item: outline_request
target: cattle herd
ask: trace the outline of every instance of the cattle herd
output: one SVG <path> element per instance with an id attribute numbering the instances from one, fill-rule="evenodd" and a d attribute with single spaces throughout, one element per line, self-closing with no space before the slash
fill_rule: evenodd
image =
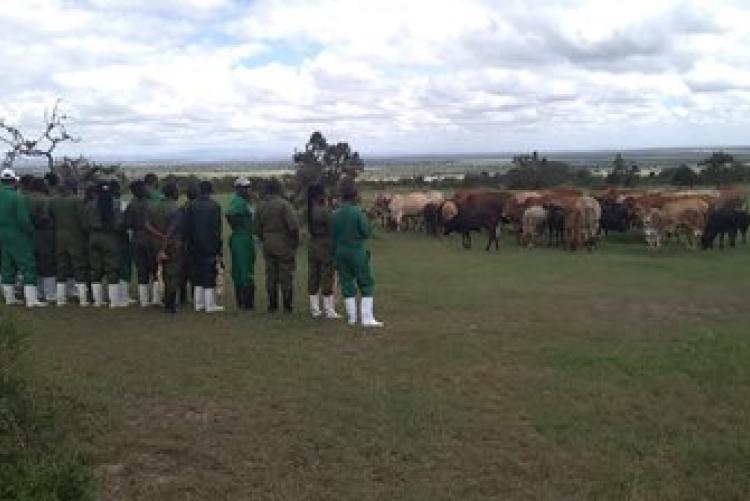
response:
<path id="1" fill-rule="evenodd" d="M 519 191 L 484 188 L 459 189 L 449 198 L 436 191 L 377 195 L 368 213 L 384 227 L 399 231 L 422 228 L 431 234 L 460 232 L 464 247 L 471 247 L 471 232 L 484 230 L 488 233 L 487 251 L 493 243 L 498 250 L 500 229 L 507 228 L 521 245 L 529 247 L 542 244 L 561 247 L 572 251 L 583 248 L 593 250 L 600 238 L 612 232 L 640 231 L 649 247 L 657 248 L 669 240 L 692 249 L 712 247 L 718 238 L 718 247 L 723 248 L 726 238 L 733 247 L 739 235 L 746 244 L 750 218 L 747 207 L 748 191 L 745 187 L 695 190 L 661 189 L 608 189 L 587 191 L 561 187 L 534 191 Z"/>

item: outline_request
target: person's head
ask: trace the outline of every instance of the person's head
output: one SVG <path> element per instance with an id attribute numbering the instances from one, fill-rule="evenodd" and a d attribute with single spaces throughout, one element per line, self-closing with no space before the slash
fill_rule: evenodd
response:
<path id="1" fill-rule="evenodd" d="M 47 184 L 43 178 L 33 178 L 31 185 L 31 191 L 35 193 L 42 193 L 46 194 L 48 191 Z"/>
<path id="2" fill-rule="evenodd" d="M 84 193 L 84 199 L 85 201 L 89 201 L 93 200 L 96 196 L 97 195 L 98 187 L 97 185 L 90 185 L 92 184 L 85 186 Z"/>
<path id="3" fill-rule="evenodd" d="M 4 186 L 9 186 L 16 187 L 18 180 L 16 173 L 12 169 L 6 168 L 0 174 L 0 183 Z"/>
<path id="4" fill-rule="evenodd" d="M 114 198 L 110 183 L 103 182 L 93 187 L 96 199 L 97 207 L 102 221 L 106 227 L 112 227 L 114 220 Z"/>
<path id="5" fill-rule="evenodd" d="M 174 183 L 168 183 L 162 188 L 162 192 L 165 197 L 172 200 L 177 200 L 179 197 L 179 191 L 177 185 Z"/>
<path id="6" fill-rule="evenodd" d="M 274 177 L 267 182 L 265 187 L 264 194 L 265 196 L 278 195 L 282 195 L 283 191 L 283 186 L 281 182 L 278 178 Z"/>
<path id="7" fill-rule="evenodd" d="M 207 180 L 205 180 L 200 182 L 198 187 L 199 195 L 202 196 L 209 196 L 214 193 L 213 192 L 213 186 L 211 182 Z"/>
<path id="8" fill-rule="evenodd" d="M 63 195 L 76 195 L 78 192 L 78 185 L 74 179 L 67 179 L 63 182 L 61 191 Z"/>
<path id="9" fill-rule="evenodd" d="M 250 192 L 251 184 L 249 180 L 245 177 L 240 177 L 235 181 L 234 186 L 236 194 L 248 201 L 250 197 Z"/>
<path id="10" fill-rule="evenodd" d="M 20 182 L 19 184 L 22 191 L 26 191 L 27 192 L 32 191 L 32 186 L 34 182 L 35 177 L 34 176 L 29 174 L 26 174 L 21 177 Z"/>
<path id="11" fill-rule="evenodd" d="M 131 193 L 134 197 L 138 199 L 144 199 L 147 195 L 147 191 L 146 186 L 144 181 L 140 180 L 136 180 L 131 182 L 129 187 Z"/>
<path id="12" fill-rule="evenodd" d="M 195 200 L 198 196 L 199 194 L 198 185 L 195 183 L 190 183 L 187 188 L 186 191 L 186 196 L 189 201 Z"/>
<path id="13" fill-rule="evenodd" d="M 358 193 L 356 186 L 353 182 L 344 182 L 340 188 L 340 194 L 343 201 L 353 203 L 357 201 Z"/>
<path id="14" fill-rule="evenodd" d="M 50 173 L 45 174 L 44 178 L 48 187 L 51 189 L 56 189 L 59 185 L 59 176 L 52 172 L 48 172 Z"/>
<path id="15" fill-rule="evenodd" d="M 158 176 L 153 173 L 149 173 L 144 176 L 144 182 L 147 188 L 151 190 L 155 190 L 158 189 Z"/>

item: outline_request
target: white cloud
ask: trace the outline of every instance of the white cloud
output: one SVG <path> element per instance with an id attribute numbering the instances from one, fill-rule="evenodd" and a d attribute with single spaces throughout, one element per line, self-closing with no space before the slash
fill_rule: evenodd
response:
<path id="1" fill-rule="evenodd" d="M 72 149 L 91 154 L 152 154 L 200 148 L 219 150 L 238 148 L 286 154 L 316 127 L 369 152 L 403 150 L 449 151 L 611 147 L 686 144 L 697 138 L 721 137 L 724 142 L 742 142 L 750 124 L 750 55 L 745 49 L 750 43 L 750 16 L 741 1 L 676 0 L 654 1 L 564 0 L 381 0 L 377 2 L 278 0 L 239 1 L 207 0 L 140 2 L 133 0 L 35 0 L 7 2 L 0 23 L 4 39 L 0 51 L 0 115 L 32 131 L 39 127 L 44 108 L 62 96 L 76 120 L 71 127 L 85 139 Z"/>

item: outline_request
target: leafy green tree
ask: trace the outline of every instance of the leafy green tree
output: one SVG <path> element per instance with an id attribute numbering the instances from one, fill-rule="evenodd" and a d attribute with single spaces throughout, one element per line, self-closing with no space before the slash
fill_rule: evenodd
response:
<path id="1" fill-rule="evenodd" d="M 309 186 L 313 184 L 323 184 L 330 194 L 343 180 L 354 180 L 364 168 L 364 163 L 358 152 L 352 150 L 348 142 L 329 143 L 321 132 L 315 131 L 311 135 L 303 151 L 295 151 L 293 158 L 296 167 L 297 197 L 298 201 L 304 198 L 304 194 Z"/>
<path id="2" fill-rule="evenodd" d="M 684 163 L 677 168 L 673 169 L 670 181 L 670 184 L 677 186 L 686 186 L 693 187 L 699 182 L 700 178 L 696 172 Z"/>

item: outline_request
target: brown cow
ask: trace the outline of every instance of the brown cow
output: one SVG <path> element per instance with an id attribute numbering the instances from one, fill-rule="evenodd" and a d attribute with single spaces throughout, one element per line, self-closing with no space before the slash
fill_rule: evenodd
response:
<path id="1" fill-rule="evenodd" d="M 677 236 L 679 241 L 679 235 L 684 235 L 685 241 L 691 248 L 695 248 L 702 234 L 705 223 L 706 214 L 710 205 L 700 197 L 678 198 L 666 202 L 659 208 L 651 208 L 646 210 L 643 219 L 644 236 L 649 246 L 654 247 L 660 247 L 664 239 L 671 235 Z"/>

